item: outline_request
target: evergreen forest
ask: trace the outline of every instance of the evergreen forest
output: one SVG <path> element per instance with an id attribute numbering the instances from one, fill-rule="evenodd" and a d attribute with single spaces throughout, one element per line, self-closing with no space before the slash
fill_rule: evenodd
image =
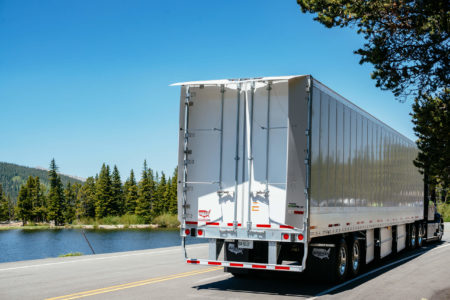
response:
<path id="1" fill-rule="evenodd" d="M 149 223 L 157 217 L 166 214 L 173 215 L 177 213 L 177 172 L 176 168 L 171 178 L 166 176 L 163 171 L 160 175 L 147 166 L 147 161 L 144 162 L 140 181 L 137 180 L 133 170 L 131 170 L 129 175 L 123 184 L 117 167 L 103 164 L 98 174 L 94 177 L 87 178 L 85 182 L 77 180 L 63 180 L 63 176 L 58 173 L 58 168 L 54 159 L 50 162 L 50 169 L 44 176 L 30 175 L 26 181 L 20 185 L 16 202 L 10 193 L 11 189 L 5 190 L 0 182 L 0 221 L 21 220 L 24 225 L 30 223 L 51 223 L 57 226 L 71 224 L 75 221 L 92 220 L 121 216 L 130 216 L 142 223 Z"/>

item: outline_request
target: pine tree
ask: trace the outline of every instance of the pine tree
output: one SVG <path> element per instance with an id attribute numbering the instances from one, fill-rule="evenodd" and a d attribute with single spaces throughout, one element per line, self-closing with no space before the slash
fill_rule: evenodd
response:
<path id="1" fill-rule="evenodd" d="M 122 215 L 124 210 L 124 195 L 120 174 L 116 165 L 114 165 L 114 168 L 112 174 L 112 194 L 113 200 L 112 204 L 113 204 L 111 215 Z"/>
<path id="2" fill-rule="evenodd" d="M 53 158 L 50 164 L 50 171 L 47 173 L 49 174 L 50 188 L 48 195 L 48 219 L 54 222 L 55 226 L 63 224 L 64 220 L 63 212 L 64 210 L 64 192 L 62 183 L 60 177 L 57 173 L 57 166 Z"/>
<path id="3" fill-rule="evenodd" d="M 9 220 L 15 220 L 15 207 L 14 202 L 10 195 L 8 194 L 6 198 L 7 198 L 8 207 L 9 215 Z"/>
<path id="4" fill-rule="evenodd" d="M 74 188 L 76 186 L 72 186 L 70 182 L 69 181 L 64 191 L 65 200 L 64 207 L 64 212 L 63 214 L 65 223 L 69 224 L 73 222 L 75 218 L 75 208 L 76 196 L 76 192 Z"/>
<path id="5" fill-rule="evenodd" d="M 144 161 L 144 166 L 141 180 L 139 183 L 139 195 L 136 208 L 136 214 L 141 217 L 146 221 L 144 222 L 150 222 L 152 215 L 153 193 L 154 193 L 153 178 L 151 171 L 147 167 L 146 161 Z"/>
<path id="6" fill-rule="evenodd" d="M 38 222 L 44 222 L 46 219 L 46 215 L 45 198 L 43 190 L 41 186 L 40 180 L 39 177 L 35 177 L 33 187 L 31 191 L 32 197 L 32 215 L 33 221 Z"/>
<path id="7" fill-rule="evenodd" d="M 102 218 L 108 216 L 113 215 L 114 211 L 115 211 L 113 203 L 112 190 L 112 184 L 111 180 L 110 169 L 107 165 L 103 164 L 100 173 L 96 182 L 96 208 L 95 210 L 97 218 Z"/>
<path id="8" fill-rule="evenodd" d="M 166 212 L 167 212 L 166 183 L 167 185 L 164 172 L 162 172 L 159 182 L 157 182 L 154 196 L 154 200 L 153 211 L 154 215 L 160 215 Z M 158 174 L 157 177 L 158 179 Z"/>
<path id="9" fill-rule="evenodd" d="M 27 180 L 26 184 L 22 185 L 20 189 L 17 204 L 17 213 L 18 217 L 22 220 L 23 225 L 32 220 L 33 216 L 33 191 L 35 182 L 32 176 L 29 176 L 28 180 Z"/>
<path id="10" fill-rule="evenodd" d="M 138 189 L 135 178 L 133 170 L 130 171 L 130 176 L 127 180 L 124 185 L 125 200 L 125 204 L 124 213 L 130 214 L 134 214 L 135 213 L 138 197 Z"/>
<path id="11" fill-rule="evenodd" d="M 78 219 L 82 217 L 95 218 L 96 196 L 96 185 L 94 177 L 88 177 L 83 185 L 80 190 L 77 197 L 77 210 L 76 214 Z"/>
<path id="12" fill-rule="evenodd" d="M 178 209 L 177 194 L 177 187 L 178 169 L 176 168 L 170 182 L 168 198 L 169 213 L 173 214 L 177 214 Z"/>
<path id="13" fill-rule="evenodd" d="M 5 197 L 2 186 L 0 183 L 0 221 L 9 221 L 9 204 L 6 197 Z"/>

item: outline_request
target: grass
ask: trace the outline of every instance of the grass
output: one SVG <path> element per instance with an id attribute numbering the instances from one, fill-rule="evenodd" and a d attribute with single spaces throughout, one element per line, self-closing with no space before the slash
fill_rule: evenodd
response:
<path id="1" fill-rule="evenodd" d="M 77 256 L 81 256 L 84 254 L 80 252 L 70 252 L 72 253 L 62 254 L 57 257 L 66 257 Z"/>
<path id="2" fill-rule="evenodd" d="M 164 214 L 154 218 L 152 223 L 154 223 L 159 225 L 162 227 L 171 228 L 175 228 L 179 226 L 180 224 L 178 220 L 177 215 L 168 214 Z"/>
<path id="3" fill-rule="evenodd" d="M 444 220 L 444 222 L 450 222 L 450 204 L 440 203 L 437 206 L 438 211 L 442 216 Z"/>
<path id="4" fill-rule="evenodd" d="M 102 218 L 98 219 L 90 218 L 80 218 L 79 220 L 75 220 L 72 224 L 54 227 L 49 225 L 48 223 L 33 223 L 29 222 L 26 226 L 18 226 L 16 225 L 0 227 L 0 231 L 3 230 L 18 229 L 29 230 L 48 229 L 71 228 L 81 228 L 85 225 L 92 225 L 96 229 L 101 225 L 124 225 L 124 228 L 128 228 L 132 225 L 136 225 L 147 224 L 143 218 L 136 215 L 127 214 L 122 216 L 109 216 Z M 159 225 L 159 227 L 166 228 L 177 228 L 180 224 L 177 218 L 177 215 L 168 214 L 164 214 L 154 218 L 150 223 Z"/>
<path id="5" fill-rule="evenodd" d="M 145 223 L 144 219 L 136 215 L 125 214 L 127 215 L 119 216 L 108 216 L 103 218 L 97 219 L 85 217 L 80 219 L 81 220 L 76 220 L 71 224 L 76 225 L 93 225 L 94 227 L 98 227 L 98 225 L 123 225 L 127 226 L 137 224 L 145 224 Z"/>

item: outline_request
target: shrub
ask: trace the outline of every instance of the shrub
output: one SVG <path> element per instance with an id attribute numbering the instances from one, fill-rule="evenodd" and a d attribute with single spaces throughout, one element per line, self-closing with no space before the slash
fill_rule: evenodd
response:
<path id="1" fill-rule="evenodd" d="M 175 228 L 179 226 L 180 224 L 178 220 L 177 215 L 167 214 L 163 214 L 154 218 L 153 223 L 157 224 L 162 227 Z"/>
<path id="2" fill-rule="evenodd" d="M 444 222 L 450 222 L 450 204 L 443 203 L 439 203 L 437 206 L 438 211 L 442 216 L 442 217 L 444 220 Z"/>

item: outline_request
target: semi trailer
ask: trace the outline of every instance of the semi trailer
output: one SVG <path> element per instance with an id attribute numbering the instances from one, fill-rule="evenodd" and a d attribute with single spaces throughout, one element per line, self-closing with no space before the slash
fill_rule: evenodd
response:
<path id="1" fill-rule="evenodd" d="M 436 211 L 435 204 L 429 201 L 423 177 L 413 164 L 418 150 L 413 142 L 309 75 L 304 75 L 183 82 L 174 84 L 181 87 L 178 165 L 178 217 L 181 224 L 182 245 L 187 264 L 222 265 L 226 271 L 238 275 L 253 269 L 295 272 L 310 271 L 332 281 L 341 281 L 360 272 L 361 266 L 408 248 L 420 247 L 424 241 L 441 240 L 444 231 L 442 218 Z M 206 239 L 209 244 L 208 258 L 194 258 L 187 256 L 186 238 Z"/>

